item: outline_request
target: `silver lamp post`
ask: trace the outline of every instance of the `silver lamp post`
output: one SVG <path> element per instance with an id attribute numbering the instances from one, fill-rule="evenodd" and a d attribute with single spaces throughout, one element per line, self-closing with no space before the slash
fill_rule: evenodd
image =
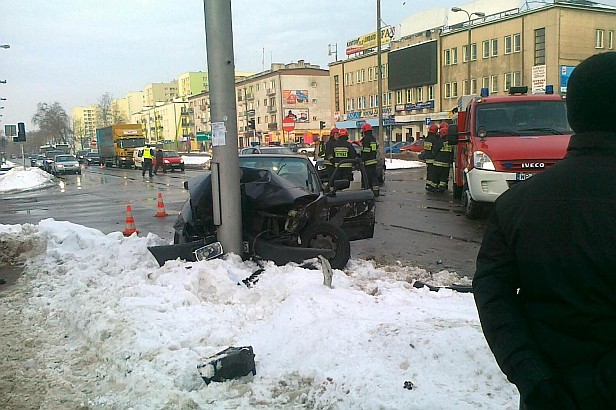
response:
<path id="1" fill-rule="evenodd" d="M 471 20 L 473 15 L 480 17 L 485 17 L 485 13 L 481 12 L 470 12 L 470 14 L 467 10 L 457 7 L 452 7 L 451 10 L 453 12 L 462 12 L 466 13 L 468 20 L 468 24 L 467 29 L 468 33 L 467 46 L 467 76 L 468 92 L 467 96 L 471 94 L 471 70 L 470 66 L 471 60 Z"/>

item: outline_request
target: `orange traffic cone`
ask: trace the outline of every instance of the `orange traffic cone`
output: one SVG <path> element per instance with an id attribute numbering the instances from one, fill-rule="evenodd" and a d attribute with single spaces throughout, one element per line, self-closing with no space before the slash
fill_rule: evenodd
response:
<path id="1" fill-rule="evenodd" d="M 126 226 L 123 232 L 124 237 L 125 236 L 129 236 L 133 234 L 134 233 L 138 233 L 140 232 L 136 229 L 134 219 L 132 213 L 132 209 L 130 205 L 127 205 L 126 210 L 127 213 L 126 218 Z"/>
<path id="2" fill-rule="evenodd" d="M 163 217 L 168 216 L 168 214 L 165 210 L 165 209 L 162 197 L 162 193 L 158 193 L 158 198 L 157 211 L 154 216 L 157 217 Z"/>

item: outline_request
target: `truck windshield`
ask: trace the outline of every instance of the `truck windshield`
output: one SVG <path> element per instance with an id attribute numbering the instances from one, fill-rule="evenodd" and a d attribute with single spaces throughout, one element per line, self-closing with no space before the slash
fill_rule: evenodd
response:
<path id="1" fill-rule="evenodd" d="M 573 134 L 567 120 L 565 100 L 554 100 L 552 101 L 526 101 L 478 105 L 476 121 L 476 133 L 481 128 L 485 129 L 487 137 L 508 136 L 528 136 Z"/>
<path id="2" fill-rule="evenodd" d="M 118 140 L 118 147 L 121 148 L 131 148 L 140 147 L 145 145 L 145 138 L 122 138 L 124 139 Z"/>

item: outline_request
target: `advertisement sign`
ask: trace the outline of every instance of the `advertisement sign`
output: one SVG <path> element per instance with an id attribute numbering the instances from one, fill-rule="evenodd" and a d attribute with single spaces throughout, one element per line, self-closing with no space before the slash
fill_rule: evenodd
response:
<path id="1" fill-rule="evenodd" d="M 309 102 L 309 94 L 307 90 L 283 90 L 283 97 L 284 103 L 288 105 L 303 104 Z"/>
<path id="2" fill-rule="evenodd" d="M 364 35 L 352 40 L 347 41 L 346 55 L 350 55 L 366 50 L 377 48 L 377 35 L 376 31 L 369 34 Z M 395 33 L 395 27 L 391 26 L 381 28 L 381 45 L 389 44 L 394 37 Z"/>
<path id="3" fill-rule="evenodd" d="M 532 93 L 544 92 L 545 90 L 547 80 L 546 79 L 546 65 L 538 65 L 532 67 Z"/>
<path id="4" fill-rule="evenodd" d="M 567 92 L 567 88 L 568 80 L 575 66 L 567 66 L 561 65 L 560 70 L 560 91 L 561 93 L 565 93 Z"/>
<path id="5" fill-rule="evenodd" d="M 286 119 L 287 118 L 291 118 L 297 123 L 308 123 L 309 121 L 309 109 L 297 108 L 288 109 L 290 108 L 285 108 L 284 110 Z"/>

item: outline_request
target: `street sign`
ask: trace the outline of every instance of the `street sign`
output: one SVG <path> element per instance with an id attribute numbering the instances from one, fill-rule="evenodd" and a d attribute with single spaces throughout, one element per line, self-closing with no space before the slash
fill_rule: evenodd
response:
<path id="1" fill-rule="evenodd" d="M 430 125 L 431 123 L 431 119 L 430 117 L 426 117 L 425 119 L 425 123 L 426 125 Z"/>
<path id="2" fill-rule="evenodd" d="M 290 132 L 294 130 L 295 128 L 295 120 L 294 122 L 293 118 L 287 117 L 283 119 L 283 130 L 287 132 Z"/>
<path id="3" fill-rule="evenodd" d="M 7 137 L 16 136 L 17 134 L 17 130 L 16 125 L 5 125 L 5 134 Z"/>

